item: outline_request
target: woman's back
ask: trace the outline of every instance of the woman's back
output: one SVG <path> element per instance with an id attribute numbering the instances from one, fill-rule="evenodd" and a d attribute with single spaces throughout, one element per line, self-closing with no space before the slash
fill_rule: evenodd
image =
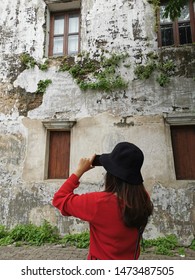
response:
<path id="1" fill-rule="evenodd" d="M 136 247 L 136 243 L 138 236 L 138 230 L 135 228 L 128 228 L 122 220 L 121 211 L 118 204 L 118 200 L 115 194 L 110 193 L 106 192 L 100 192 L 98 193 L 93 193 L 91 199 L 95 199 L 96 203 L 96 212 L 90 224 L 90 246 L 88 259 L 117 259 L 121 260 L 128 259 L 134 259 L 134 255 Z M 139 256 L 139 250 L 137 256 Z"/>
<path id="2" fill-rule="evenodd" d="M 74 189 L 79 186 L 79 178 L 87 171 L 93 168 L 93 162 L 95 155 L 91 158 L 81 158 L 76 170 L 65 182 L 55 194 L 53 200 L 53 205 L 59 209 L 64 216 L 74 216 L 90 223 L 90 245 L 88 259 L 103 259 L 101 260 L 112 259 L 118 260 L 133 259 L 139 257 L 139 246 L 140 230 L 143 231 L 148 221 L 148 217 L 152 214 L 153 206 L 143 184 L 143 179 L 141 173 L 141 169 L 144 158 L 142 151 L 138 147 L 131 143 L 125 142 L 121 142 L 115 147 L 111 153 L 99 155 L 99 162 L 106 170 L 105 191 L 88 193 L 80 195 L 74 193 Z"/>

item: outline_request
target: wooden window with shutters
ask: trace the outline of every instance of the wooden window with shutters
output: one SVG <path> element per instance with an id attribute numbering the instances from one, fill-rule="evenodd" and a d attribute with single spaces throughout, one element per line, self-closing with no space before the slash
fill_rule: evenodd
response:
<path id="1" fill-rule="evenodd" d="M 49 145 L 48 172 L 48 179 L 63 179 L 68 178 L 69 174 L 70 151 L 70 131 L 56 131 L 52 130 L 50 131 L 49 132 Z"/>
<path id="2" fill-rule="evenodd" d="M 175 168 L 176 175 L 176 179 L 181 180 L 195 180 L 195 125 L 177 125 L 169 127 L 171 128 L 171 135 L 173 152 Z"/>

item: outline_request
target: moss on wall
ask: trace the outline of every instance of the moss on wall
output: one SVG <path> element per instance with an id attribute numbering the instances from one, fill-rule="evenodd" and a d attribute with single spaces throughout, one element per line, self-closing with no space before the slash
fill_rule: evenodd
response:
<path id="1" fill-rule="evenodd" d="M 184 76 L 188 78 L 194 78 L 195 76 L 195 45 L 186 45 L 176 48 L 164 48 L 160 49 L 159 54 L 160 58 L 163 59 L 167 58 L 168 59 L 172 59 L 174 62 L 176 66 L 175 73 L 174 75 L 177 76 Z"/>

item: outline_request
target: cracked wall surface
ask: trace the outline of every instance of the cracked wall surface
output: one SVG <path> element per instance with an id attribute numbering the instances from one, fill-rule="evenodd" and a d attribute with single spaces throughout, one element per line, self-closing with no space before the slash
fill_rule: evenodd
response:
<path id="1" fill-rule="evenodd" d="M 118 1 L 92 0 L 80 1 L 81 11 L 81 51 L 89 52 L 94 57 L 98 57 L 102 51 L 106 54 L 115 52 L 120 53 L 127 52 L 128 56 L 125 62 L 128 67 L 121 66 L 118 71 L 128 82 L 128 88 L 124 90 L 118 90 L 110 92 L 103 91 L 82 91 L 68 71 L 59 72 L 59 67 L 63 58 L 49 58 L 49 68 L 45 71 L 39 70 L 38 63 L 44 63 L 46 59 L 48 46 L 48 19 L 49 9 L 54 9 L 59 5 L 78 5 L 79 1 L 21 0 L 14 1 L 6 0 L 0 2 L 1 17 L 0 22 L 0 150 L 1 157 L 0 164 L 0 223 L 12 227 L 17 224 L 31 222 L 39 225 L 45 219 L 58 226 L 61 233 L 77 232 L 85 229 L 87 225 L 72 218 L 63 218 L 51 205 L 52 195 L 63 182 L 59 180 L 45 180 L 45 168 L 47 131 L 43 124 L 45 120 L 56 120 L 77 121 L 71 132 L 71 149 L 70 172 L 74 170 L 80 156 L 96 153 L 110 152 L 116 143 L 123 141 L 127 141 L 135 143 L 142 148 L 145 155 L 145 163 L 142 170 L 146 187 L 152 197 L 155 208 L 154 214 L 147 228 L 146 234 L 147 238 L 153 238 L 171 233 L 175 233 L 183 244 L 188 245 L 193 238 L 195 228 L 194 189 L 195 181 L 176 181 L 170 134 L 170 127 L 166 122 L 164 116 L 168 114 L 193 115 L 195 108 L 195 45 L 190 45 L 178 48 L 158 49 L 157 44 L 157 36 L 154 29 L 155 17 L 152 6 L 146 1 L 128 0 Z M 156 82 L 156 72 L 148 80 L 139 80 L 134 73 L 135 66 L 145 64 L 148 56 L 151 52 L 158 55 L 162 59 L 173 59 L 176 66 L 176 71 L 169 85 L 162 87 Z M 104 169 L 98 168 L 83 176 L 79 192 L 91 191 L 102 189 L 104 178 Z M 22 63 L 20 57 L 26 51 L 37 63 L 34 68 L 26 69 Z M 44 94 L 36 93 L 39 81 L 49 79 L 53 82 L 48 86 Z"/>

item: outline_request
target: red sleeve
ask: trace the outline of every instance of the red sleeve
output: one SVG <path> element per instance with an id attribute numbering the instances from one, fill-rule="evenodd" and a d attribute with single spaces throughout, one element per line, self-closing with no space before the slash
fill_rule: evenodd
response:
<path id="1" fill-rule="evenodd" d="M 74 194 L 73 190 L 79 186 L 79 182 L 78 177 L 74 174 L 72 174 L 63 184 L 60 188 L 54 195 L 52 203 L 54 207 L 58 208 L 63 216 L 73 216 L 89 222 L 92 220 L 96 212 L 96 206 L 97 196 L 95 192 L 94 193 L 82 194 L 83 195 Z"/>

